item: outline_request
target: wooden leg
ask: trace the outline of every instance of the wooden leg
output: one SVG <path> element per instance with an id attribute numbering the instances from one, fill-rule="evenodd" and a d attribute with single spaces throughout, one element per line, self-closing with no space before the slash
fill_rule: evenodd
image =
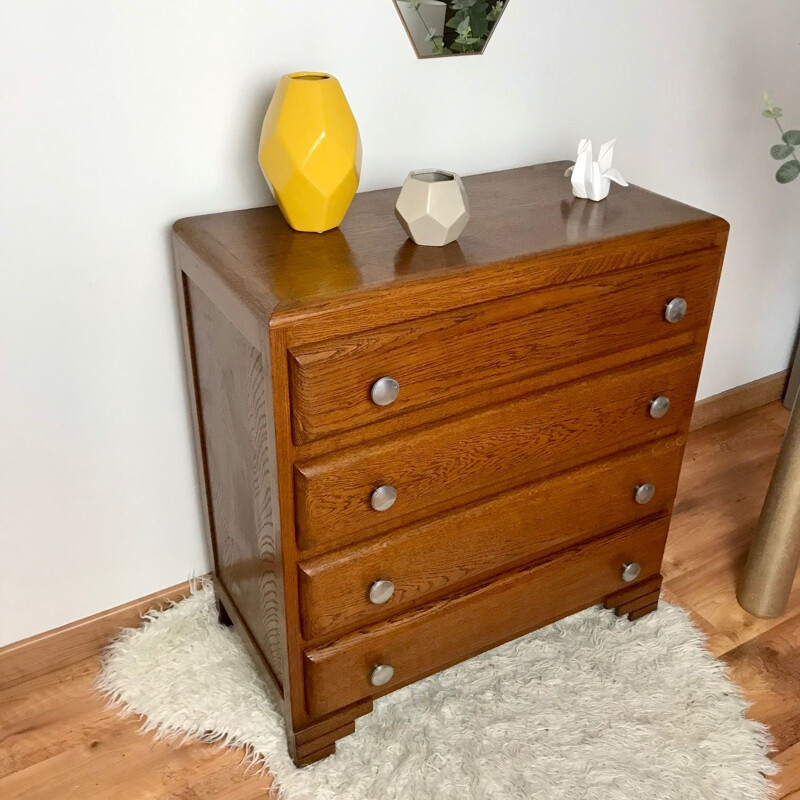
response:
<path id="1" fill-rule="evenodd" d="M 627 587 L 606 598 L 604 605 L 609 609 L 614 609 L 617 616 L 627 615 L 629 620 L 633 621 L 657 610 L 663 576 L 657 575 Z"/>
<path id="2" fill-rule="evenodd" d="M 328 745 L 324 746 L 320 749 L 311 753 L 304 755 L 298 755 L 294 757 L 294 762 L 297 767 L 304 767 L 321 760 L 335 753 L 335 743 L 331 743 Z"/>
<path id="3" fill-rule="evenodd" d="M 372 699 L 367 699 L 313 723 L 302 730 L 296 731 L 290 739 L 290 750 L 295 764 L 299 767 L 306 766 L 335 753 L 335 742 L 355 732 L 355 719 L 372 711 Z"/>
<path id="4" fill-rule="evenodd" d="M 652 604 L 632 612 L 628 614 L 629 621 L 634 621 L 653 612 L 657 610 L 658 606 L 658 601 Z"/>
<path id="5" fill-rule="evenodd" d="M 795 404 L 773 474 L 737 597 L 741 606 L 756 617 L 776 618 L 785 612 L 800 559 L 800 413 L 800 404 Z"/>
<path id="6" fill-rule="evenodd" d="M 217 596 L 216 600 L 216 604 L 218 615 L 218 619 L 221 624 L 230 627 L 233 625 L 233 622 L 220 599 Z"/>

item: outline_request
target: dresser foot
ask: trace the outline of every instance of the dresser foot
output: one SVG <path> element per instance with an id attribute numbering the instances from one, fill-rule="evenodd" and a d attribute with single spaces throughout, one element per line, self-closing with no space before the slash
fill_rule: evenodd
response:
<path id="1" fill-rule="evenodd" d="M 627 615 L 629 620 L 633 621 L 657 610 L 661 586 L 663 578 L 660 574 L 637 583 L 611 595 L 606 599 L 604 604 L 607 609 L 614 609 L 617 616 Z"/>
<path id="2" fill-rule="evenodd" d="M 372 699 L 367 699 L 318 721 L 299 731 L 295 732 L 290 747 L 293 760 L 296 766 L 301 767 L 311 764 L 333 754 L 335 750 L 335 745 L 337 741 L 355 732 L 355 719 L 371 712 L 372 708 Z"/>
<path id="3" fill-rule="evenodd" d="M 219 598 L 215 599 L 218 617 L 220 624 L 230 627 L 233 625 L 233 622 L 220 599 Z"/>

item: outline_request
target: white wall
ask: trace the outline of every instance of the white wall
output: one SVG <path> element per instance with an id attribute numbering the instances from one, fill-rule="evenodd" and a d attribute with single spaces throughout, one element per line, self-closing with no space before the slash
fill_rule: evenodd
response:
<path id="1" fill-rule="evenodd" d="M 300 69 L 329 70 L 341 79 L 360 124 L 365 150 L 363 189 L 397 185 L 410 168 L 437 165 L 468 173 L 571 157 L 580 136 L 619 138 L 618 165 L 630 180 L 725 216 L 733 228 L 700 394 L 706 396 L 785 368 L 800 312 L 800 185 L 776 186 L 768 150 L 776 139 L 772 124 L 759 116 L 761 91 L 768 86 L 800 128 L 800 7 L 795 0 L 674 0 L 656 3 L 629 0 L 513 0 L 487 52 L 483 57 L 417 62 L 390 0 L 139 0 L 135 4 L 98 0 L 0 0 L 0 609 L 0 646 L 164 587 L 208 568 L 201 528 L 168 247 L 168 226 L 178 217 L 270 202 L 254 156 L 261 118 L 278 75 Z"/>

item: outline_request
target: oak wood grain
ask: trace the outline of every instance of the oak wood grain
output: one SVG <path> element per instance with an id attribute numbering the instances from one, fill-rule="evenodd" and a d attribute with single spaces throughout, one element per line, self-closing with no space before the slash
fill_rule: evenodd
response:
<path id="1" fill-rule="evenodd" d="M 680 435 L 640 447 L 617 456 L 549 477 L 544 480 L 355 546 L 324 555 L 299 565 L 303 630 L 308 640 L 326 636 L 406 610 L 416 604 L 610 530 L 616 529 L 648 517 L 670 512 L 677 485 L 684 442 Z M 392 580 L 395 592 L 389 601 L 379 606 L 369 602 L 368 589 L 375 580 Z M 636 486 L 650 481 L 657 487 L 654 499 L 644 506 L 634 500 Z"/>
<path id="2" fill-rule="evenodd" d="M 302 317 L 315 339 L 323 338 L 319 324 L 329 314 L 339 332 L 376 327 L 378 309 L 384 325 L 407 318 L 410 308 L 415 316 L 425 316 L 459 306 L 513 294 L 723 244 L 729 225 L 717 217 L 633 186 L 600 204 L 573 199 L 568 181 L 562 177 L 568 162 L 554 163 L 465 177 L 465 184 L 470 197 L 471 222 L 459 241 L 444 248 L 411 247 L 392 213 L 399 188 L 358 194 L 341 228 L 322 235 L 299 235 L 288 227 L 276 207 L 209 215 L 181 220 L 174 225 L 175 236 L 201 257 L 245 308 L 262 320 L 291 325 Z M 400 289 L 408 301 L 401 308 L 384 302 L 388 293 Z M 430 291 L 445 285 L 453 292 Z M 359 311 L 369 309 L 367 320 Z"/>
<path id="3" fill-rule="evenodd" d="M 608 455 L 628 446 L 687 430 L 700 366 L 700 352 L 689 353 L 612 372 L 505 403 L 400 436 L 385 439 L 313 461 L 298 463 L 295 468 L 298 541 L 301 548 L 332 547 L 399 527 L 426 516 L 535 479 L 556 470 Z M 398 499 L 388 511 L 375 512 L 368 501 L 373 490 L 384 483 L 396 487 Z M 649 417 L 649 403 L 660 394 L 670 397 L 671 409 L 661 420 Z"/>
<path id="4" fill-rule="evenodd" d="M 277 556 L 278 546 L 270 480 L 274 453 L 271 447 L 271 389 L 260 352 L 249 343 L 193 283 L 188 286 L 200 412 L 202 417 L 210 490 L 209 505 L 212 523 L 216 577 L 224 586 L 230 599 L 226 607 L 228 613 L 243 620 L 282 692 L 284 631 L 280 597 L 281 563 Z"/>
<path id="5" fill-rule="evenodd" d="M 580 380 L 628 365 L 651 361 L 658 357 L 698 347 L 699 331 L 688 331 L 667 339 L 651 341 L 622 350 L 615 350 L 598 357 L 557 367 L 549 371 L 521 377 L 511 382 L 484 388 L 476 388 L 472 394 L 443 400 L 429 406 L 419 406 L 400 415 L 387 417 L 371 422 L 367 430 L 363 426 L 336 432 L 321 438 L 293 445 L 295 461 L 302 462 L 341 451 L 354 446 L 461 416 L 476 409 L 495 405 Z"/>
<path id="6" fill-rule="evenodd" d="M 386 692 L 421 678 L 453 661 L 462 660 L 557 619 L 598 602 L 624 586 L 621 574 L 623 564 L 632 561 L 640 562 L 643 578 L 658 574 L 669 523 L 668 516 L 654 522 L 628 528 L 614 534 L 566 548 L 551 558 L 505 575 L 477 589 L 452 596 L 341 638 L 328 645 L 306 651 L 307 700 L 311 714 L 324 714 L 341 705 Z M 391 664 L 395 670 L 393 680 L 378 690 L 369 683 L 369 675 L 375 664 Z"/>
<path id="7" fill-rule="evenodd" d="M 470 306 L 443 314 L 290 350 L 291 387 L 295 442 L 301 443 L 341 430 L 375 422 L 416 408 L 516 380 L 526 375 L 552 370 L 646 343 L 707 328 L 718 278 L 719 252 L 689 257 L 562 285 L 558 287 L 497 302 Z M 370 399 L 370 386 L 382 376 L 391 376 L 400 383 L 400 395 L 391 405 L 380 407 Z M 689 311 L 680 323 L 668 323 L 664 316 L 664 305 L 677 296 L 687 300 Z"/>

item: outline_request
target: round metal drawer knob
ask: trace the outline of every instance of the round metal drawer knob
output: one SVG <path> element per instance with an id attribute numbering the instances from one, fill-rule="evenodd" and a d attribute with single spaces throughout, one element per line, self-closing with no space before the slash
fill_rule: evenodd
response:
<path id="1" fill-rule="evenodd" d="M 662 395 L 651 401 L 649 407 L 649 414 L 652 418 L 659 419 L 664 417 L 670 409 L 670 401 L 668 397 Z"/>
<path id="2" fill-rule="evenodd" d="M 644 483 L 636 487 L 635 496 L 636 503 L 643 505 L 649 503 L 654 497 L 656 489 L 653 483 Z"/>
<path id="3" fill-rule="evenodd" d="M 676 297 L 666 304 L 664 314 L 666 320 L 671 323 L 676 323 L 681 321 L 684 317 L 687 311 L 687 303 L 685 299 L 681 297 Z"/>
<path id="4" fill-rule="evenodd" d="M 370 497 L 370 503 L 372 508 L 377 511 L 385 511 L 393 506 L 397 499 L 397 490 L 391 485 L 386 484 L 379 487 L 374 490 Z"/>
<path id="5" fill-rule="evenodd" d="M 380 664 L 375 666 L 370 674 L 370 683 L 374 686 L 382 686 L 391 681 L 394 675 L 394 669 L 391 665 L 385 664 Z"/>
<path id="6" fill-rule="evenodd" d="M 631 582 L 637 579 L 641 572 L 641 567 L 639 563 L 633 562 L 631 563 L 623 564 L 622 579 L 626 582 Z"/>
<path id="7" fill-rule="evenodd" d="M 369 599 L 372 604 L 383 604 L 389 601 L 393 595 L 394 591 L 394 584 L 389 580 L 377 580 L 371 586 L 369 592 Z"/>
<path id="8" fill-rule="evenodd" d="M 380 406 L 386 406 L 391 404 L 397 399 L 400 389 L 399 383 L 391 377 L 382 377 L 373 384 L 371 388 L 371 398 L 374 403 Z"/>

